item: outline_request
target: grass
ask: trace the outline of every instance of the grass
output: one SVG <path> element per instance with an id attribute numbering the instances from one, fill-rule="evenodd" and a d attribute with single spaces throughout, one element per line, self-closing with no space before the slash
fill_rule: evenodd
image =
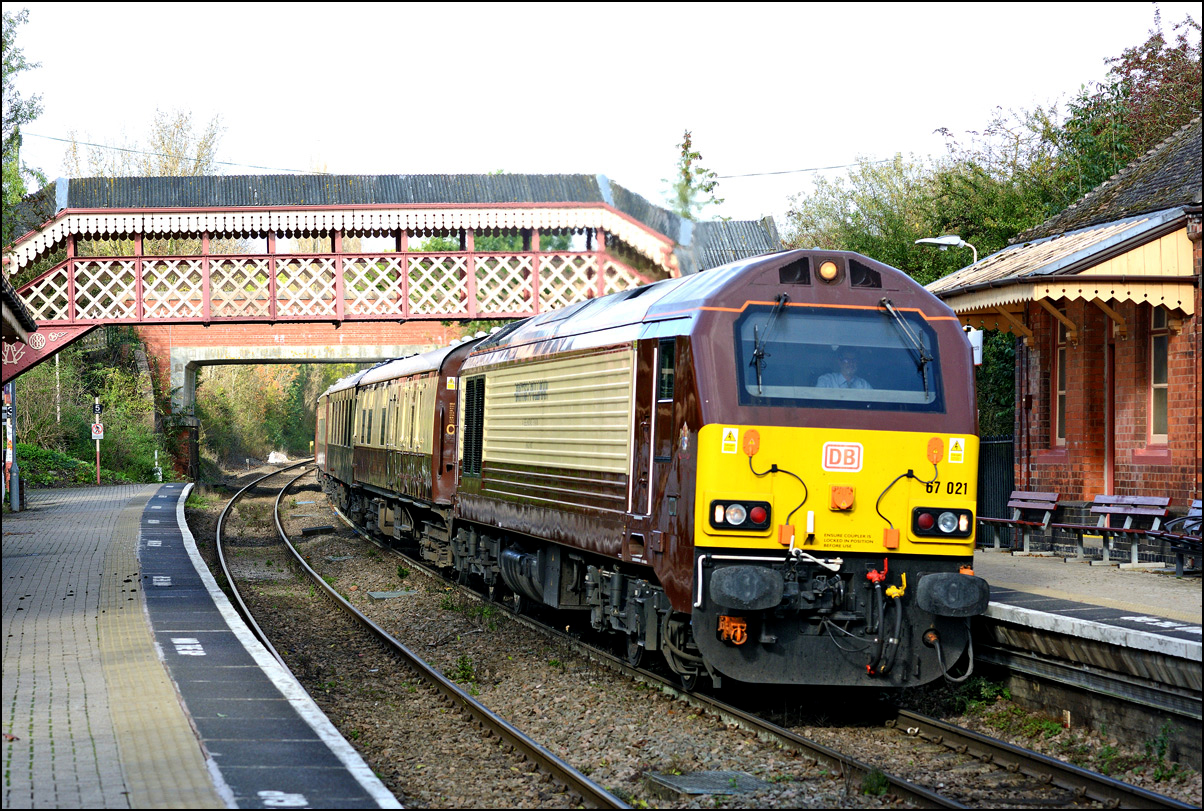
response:
<path id="1" fill-rule="evenodd" d="M 470 657 L 466 655 L 461 655 L 448 675 L 451 680 L 458 683 L 471 683 L 475 681 L 475 667 Z"/>
<path id="2" fill-rule="evenodd" d="M 876 796 L 882 796 L 889 790 L 889 780 L 881 770 L 875 768 L 866 774 L 862 781 L 862 793 L 867 795 Z"/>
<path id="3" fill-rule="evenodd" d="M 189 494 L 185 502 L 185 509 L 202 510 L 207 510 L 217 502 L 217 498 L 210 496 L 199 494 L 194 488 Z"/>

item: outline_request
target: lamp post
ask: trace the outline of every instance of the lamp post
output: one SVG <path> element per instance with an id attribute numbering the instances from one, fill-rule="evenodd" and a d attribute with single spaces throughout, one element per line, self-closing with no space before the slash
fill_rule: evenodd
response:
<path id="1" fill-rule="evenodd" d="M 966 242 L 956 235 L 947 235 L 936 238 L 922 238 L 915 241 L 915 244 L 926 244 L 938 246 L 941 251 L 945 251 L 950 247 L 966 248 L 967 247 L 971 249 L 973 253 L 973 264 L 977 264 L 977 252 L 974 246 Z"/>

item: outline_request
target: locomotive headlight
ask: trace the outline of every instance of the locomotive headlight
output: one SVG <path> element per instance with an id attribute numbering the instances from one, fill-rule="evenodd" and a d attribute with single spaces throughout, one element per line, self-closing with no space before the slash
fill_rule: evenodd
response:
<path id="1" fill-rule="evenodd" d="M 974 523 L 973 511 L 966 509 L 957 509 L 949 510 L 936 507 L 915 507 L 912 511 L 912 534 L 921 538 L 945 537 L 954 538 L 969 538 L 973 531 Z"/>
<path id="2" fill-rule="evenodd" d="M 770 503 L 751 499 L 731 499 L 725 498 L 713 500 L 710 505 L 710 524 L 712 528 L 727 531 L 752 532 L 762 533 L 769 530 L 772 522 L 771 507 Z"/>
<path id="3" fill-rule="evenodd" d="M 839 274 L 839 269 L 836 263 L 829 260 L 822 263 L 818 272 L 819 277 L 825 282 L 831 283 L 836 280 Z"/>

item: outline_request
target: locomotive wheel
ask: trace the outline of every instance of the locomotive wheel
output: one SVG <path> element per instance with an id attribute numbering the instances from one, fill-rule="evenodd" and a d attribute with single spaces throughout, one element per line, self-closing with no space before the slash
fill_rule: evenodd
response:
<path id="1" fill-rule="evenodd" d="M 626 645 L 626 661 L 632 667 L 638 668 L 642 662 L 644 651 L 644 647 L 640 646 L 636 637 L 632 635 L 628 635 Z"/>
<path id="2" fill-rule="evenodd" d="M 513 601 L 515 614 L 526 615 L 530 615 L 535 603 L 529 598 L 523 595 L 515 593 Z"/>

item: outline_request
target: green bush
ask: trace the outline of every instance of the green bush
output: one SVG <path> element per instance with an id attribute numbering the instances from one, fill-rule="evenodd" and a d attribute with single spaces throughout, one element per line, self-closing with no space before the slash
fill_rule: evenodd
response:
<path id="1" fill-rule="evenodd" d="M 21 471 L 21 477 L 27 484 L 39 487 L 88 484 L 96 481 L 95 462 L 89 463 L 58 451 L 40 448 L 23 443 L 18 443 L 15 448 L 17 461 Z M 130 482 L 134 480 L 122 472 L 101 467 L 101 483 Z"/>

